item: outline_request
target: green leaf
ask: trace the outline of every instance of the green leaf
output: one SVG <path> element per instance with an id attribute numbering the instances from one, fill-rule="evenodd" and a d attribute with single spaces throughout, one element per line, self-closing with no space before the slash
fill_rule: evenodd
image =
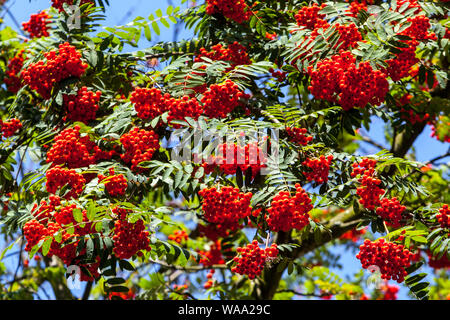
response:
<path id="1" fill-rule="evenodd" d="M 48 256 L 47 255 L 50 249 L 53 239 L 54 238 L 50 237 L 46 239 L 42 245 L 42 253 L 44 256 Z"/>
<path id="2" fill-rule="evenodd" d="M 158 36 L 160 35 L 160 30 L 158 25 L 156 21 L 153 21 L 151 24 L 153 29 Z"/>
<path id="3" fill-rule="evenodd" d="M 83 215 L 81 209 L 77 208 L 73 210 L 73 216 L 75 220 L 75 221 L 79 223 L 83 221 Z"/>

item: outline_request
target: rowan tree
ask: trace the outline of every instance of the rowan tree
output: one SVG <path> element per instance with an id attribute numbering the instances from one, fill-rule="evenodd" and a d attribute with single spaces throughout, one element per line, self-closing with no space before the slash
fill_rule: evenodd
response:
<path id="1" fill-rule="evenodd" d="M 441 144 L 450 142 L 450 100 L 448 82 L 450 45 L 448 1 L 393 0 L 317 1 L 187 0 L 113 28 L 101 26 L 113 0 L 52 0 L 52 8 L 34 14 L 23 25 L 25 37 L 8 26 L 0 26 L 0 124 L 1 134 L 0 167 L 1 231 L 6 245 L 0 259 L 16 255 L 18 263 L 14 271 L 0 263 L 0 298 L 5 299 L 38 298 L 47 282 L 55 299 L 293 299 L 299 297 L 349 299 L 396 299 L 400 287 L 407 288 L 412 299 L 449 299 L 450 220 L 447 152 L 424 163 L 417 161 L 417 155 L 428 151 L 412 147 L 428 125 Z M 347 280 L 336 270 L 341 263 L 337 247 L 350 252 L 360 271 Z M 174 25 L 183 27 L 193 35 L 187 40 L 154 42 L 155 35 Z M 376 123 L 383 122 L 387 144 L 383 146 L 367 134 Z M 85 289 L 81 296 L 70 290 L 67 279 L 75 268 Z M 373 280 L 372 270 L 381 284 L 372 292 L 366 283 Z M 380 151 L 373 154 L 364 151 L 363 142 Z M 190 157 L 177 157 L 184 149 Z M 195 140 L 198 135 L 214 139 Z"/>

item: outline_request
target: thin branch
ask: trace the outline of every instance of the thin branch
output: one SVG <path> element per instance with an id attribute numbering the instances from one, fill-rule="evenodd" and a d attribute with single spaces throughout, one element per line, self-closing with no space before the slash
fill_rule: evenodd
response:
<path id="1" fill-rule="evenodd" d="M 158 260 L 149 259 L 149 263 L 157 264 L 170 269 L 178 270 L 182 270 L 188 272 L 197 272 L 205 270 L 216 269 L 229 269 L 228 265 L 223 264 L 208 266 L 197 266 L 183 267 L 172 265 L 170 265 L 162 261 Z"/>
<path id="2" fill-rule="evenodd" d="M 310 297 L 315 297 L 322 298 L 331 295 L 330 293 L 315 294 L 313 293 L 307 294 L 309 293 L 303 293 L 290 289 L 282 289 L 284 290 L 279 290 L 275 292 L 278 293 L 292 293 L 299 296 Z"/>

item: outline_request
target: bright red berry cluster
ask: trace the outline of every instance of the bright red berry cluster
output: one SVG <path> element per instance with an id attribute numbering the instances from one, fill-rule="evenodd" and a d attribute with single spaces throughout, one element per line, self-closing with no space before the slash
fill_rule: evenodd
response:
<path id="1" fill-rule="evenodd" d="M 305 6 L 301 8 L 295 16 L 298 25 L 305 27 L 310 30 L 317 29 L 318 25 L 322 25 L 326 14 L 319 14 L 319 11 L 326 7 L 326 3 L 319 6 L 315 3 L 311 6 Z"/>
<path id="2" fill-rule="evenodd" d="M 400 245 L 390 242 L 386 242 L 383 238 L 373 242 L 368 239 L 367 238 L 360 247 L 360 251 L 355 257 L 360 260 L 363 268 L 366 269 L 372 266 L 377 266 L 380 270 L 381 278 L 387 280 L 394 280 L 399 283 L 403 282 L 404 278 L 407 274 L 406 268 L 408 268 L 411 264 L 411 254 L 409 250 Z"/>
<path id="3" fill-rule="evenodd" d="M 181 126 L 178 124 L 172 123 L 173 120 L 183 120 L 187 117 L 194 118 L 192 119 L 197 120 L 203 112 L 203 108 L 200 104 L 196 98 L 191 98 L 188 96 L 184 96 L 179 99 L 171 98 L 166 101 L 168 107 L 169 113 L 167 120 L 170 125 L 175 128 L 179 128 Z"/>
<path id="4" fill-rule="evenodd" d="M 227 225 L 219 224 L 209 224 L 205 225 L 199 224 L 198 226 L 198 230 L 200 235 L 205 237 L 212 241 L 217 241 L 219 237 L 220 238 L 224 238 L 229 236 L 230 232 Z"/>
<path id="5" fill-rule="evenodd" d="M 145 230 L 145 226 L 142 219 L 134 223 L 131 223 L 125 220 L 118 220 L 115 222 L 114 237 L 113 235 L 114 246 L 113 253 L 120 259 L 128 259 L 135 255 L 135 254 L 142 255 L 142 250 L 147 251 L 151 250 L 150 243 L 149 232 Z"/>
<path id="6" fill-rule="evenodd" d="M 224 224 L 238 227 L 240 218 L 241 220 L 251 215 L 252 209 L 250 206 L 250 202 L 252 197 L 252 193 L 241 193 L 238 188 L 234 188 L 229 186 L 220 187 L 220 190 L 214 187 L 201 190 L 198 194 L 203 198 L 202 203 L 202 209 L 206 220 L 211 223 L 218 224 Z"/>
<path id="7" fill-rule="evenodd" d="M 302 146 L 305 146 L 313 140 L 313 137 L 307 135 L 307 129 L 303 128 L 290 127 L 286 127 L 286 131 L 289 137 L 292 142 Z"/>
<path id="8" fill-rule="evenodd" d="M 53 165 L 64 165 L 71 169 L 85 167 L 95 163 L 100 160 L 109 159 L 113 155 L 114 151 L 107 152 L 103 151 L 92 141 L 90 139 L 88 135 L 82 136 L 80 132 L 80 126 L 77 125 L 72 128 L 68 128 L 62 131 L 55 137 L 53 146 L 50 149 L 47 154 L 47 163 L 53 163 Z"/>
<path id="9" fill-rule="evenodd" d="M 436 216 L 436 218 L 438 222 L 441 226 L 443 228 L 449 228 L 450 230 L 450 211 L 449 206 L 448 204 L 444 204 L 442 208 L 439 209 L 439 213 Z"/>
<path id="10" fill-rule="evenodd" d="M 23 126 L 20 120 L 13 118 L 15 119 L 11 119 L 8 121 L 2 121 L 0 118 L 0 132 L 2 137 L 8 138 L 14 136 L 18 131 L 22 129 Z"/>
<path id="11" fill-rule="evenodd" d="M 356 242 L 360 239 L 362 235 L 364 235 L 367 231 L 366 229 L 356 230 L 358 229 L 353 229 L 351 230 L 346 232 L 339 237 L 339 239 L 344 240 L 350 240 L 354 242 Z"/>
<path id="12" fill-rule="evenodd" d="M 211 85 L 207 91 L 204 94 L 201 100 L 203 107 L 203 111 L 204 115 L 210 118 L 226 118 L 228 114 L 241 104 L 240 99 L 249 99 L 249 96 L 240 91 L 238 86 L 230 80 L 226 80 L 223 84 L 217 84 Z"/>
<path id="13" fill-rule="evenodd" d="M 134 127 L 130 132 L 123 135 L 120 139 L 120 141 L 125 149 L 125 153 L 121 155 L 122 160 L 127 163 L 131 163 L 131 168 L 134 172 L 139 169 L 139 163 L 151 160 L 155 152 L 159 150 L 160 146 L 159 141 L 159 136 L 153 131 L 148 131 Z"/>
<path id="14" fill-rule="evenodd" d="M 110 292 L 108 297 L 111 301 L 113 298 L 113 297 L 117 297 L 118 299 L 127 300 L 135 300 L 133 299 L 137 296 L 136 295 L 132 289 L 131 290 L 130 288 L 128 292 Z"/>
<path id="15" fill-rule="evenodd" d="M 348 13 L 347 15 L 351 16 L 356 18 L 358 14 L 361 10 L 367 11 L 367 3 L 363 0 L 360 2 L 357 0 L 350 2 L 350 6 L 347 11 Z"/>
<path id="16" fill-rule="evenodd" d="M 394 285 L 390 285 L 386 282 L 380 289 L 381 290 L 383 295 L 381 299 L 384 300 L 397 300 L 397 294 L 399 291 L 399 287 Z"/>
<path id="17" fill-rule="evenodd" d="M 445 269 L 450 268 L 450 260 L 446 254 L 445 254 L 440 258 L 437 257 L 432 255 L 432 253 L 428 251 L 427 253 L 428 257 L 428 265 L 432 268 L 437 270 L 440 269 Z"/>
<path id="18" fill-rule="evenodd" d="M 328 177 L 330 166 L 333 160 L 333 155 L 326 156 L 322 155 L 318 158 L 314 159 L 307 159 L 302 163 L 308 170 L 303 172 L 303 173 L 309 182 L 314 181 L 319 184 L 325 183 L 328 181 Z"/>
<path id="19" fill-rule="evenodd" d="M 185 230 L 175 230 L 174 233 L 168 236 L 168 239 L 176 242 L 180 244 L 181 243 L 188 240 L 188 235 Z"/>
<path id="20" fill-rule="evenodd" d="M 84 73 L 88 65 L 81 60 L 81 53 L 76 50 L 76 48 L 68 43 L 59 44 L 59 51 L 54 50 L 44 53 L 47 62 L 41 60 L 36 63 L 32 63 L 26 69 L 22 71 L 22 76 L 25 82 L 32 89 L 39 93 L 44 99 L 49 99 L 51 96 L 51 90 L 55 84 L 64 79 L 71 77 L 81 77 Z"/>
<path id="21" fill-rule="evenodd" d="M 250 19 L 251 14 L 250 9 L 244 0 L 206 0 L 206 12 L 208 15 L 221 14 L 225 17 L 234 21 L 240 24 Z"/>
<path id="22" fill-rule="evenodd" d="M 254 279 L 260 275 L 265 266 L 267 261 L 274 259 L 278 256 L 278 252 L 277 245 L 273 244 L 269 247 L 263 250 L 259 247 L 258 243 L 255 239 L 253 242 L 249 244 L 245 247 L 238 247 L 237 250 L 238 255 L 232 260 L 237 263 L 230 271 L 243 275 L 247 275 L 250 279 Z"/>
<path id="23" fill-rule="evenodd" d="M 357 42 L 362 40 L 362 36 L 357 27 L 354 23 L 346 24 L 342 25 L 338 23 L 337 22 L 334 26 L 338 32 L 339 32 L 340 36 L 338 43 L 336 44 L 334 48 L 340 47 L 338 48 L 341 50 L 346 50 L 350 48 L 351 47 L 355 47 Z"/>
<path id="24" fill-rule="evenodd" d="M 86 181 L 82 174 L 78 174 L 75 170 L 71 169 L 65 169 L 57 166 L 49 169 L 46 173 L 46 177 L 47 181 L 46 184 L 46 188 L 47 192 L 54 194 L 58 191 L 57 190 L 67 185 L 69 188 L 69 190 L 65 196 L 66 199 L 74 198 L 78 198 L 82 192 L 85 185 Z"/>
<path id="25" fill-rule="evenodd" d="M 86 124 L 91 120 L 95 120 L 97 111 L 99 107 L 98 104 L 100 100 L 101 95 L 101 91 L 93 92 L 88 90 L 87 87 L 82 87 L 78 92 L 76 96 L 74 95 L 63 95 L 63 102 L 66 109 L 67 114 L 67 118 L 71 121 L 76 122 L 82 122 Z"/>
<path id="26" fill-rule="evenodd" d="M 409 76 L 410 70 L 412 66 L 419 62 L 419 59 L 417 58 L 415 53 L 418 43 L 416 40 L 404 40 L 406 41 L 401 41 L 409 46 L 405 48 L 400 48 L 401 53 L 395 54 L 396 56 L 395 58 L 387 60 L 386 63 L 390 66 L 386 70 L 386 74 L 391 77 L 392 81 L 398 81 L 408 76 Z"/>
<path id="27" fill-rule="evenodd" d="M 163 95 L 160 89 L 156 88 L 141 88 L 137 87 L 131 94 L 130 101 L 135 105 L 135 109 L 138 114 L 138 117 L 142 119 L 152 119 L 162 114 L 167 111 L 167 105 L 166 101 L 170 99 L 170 95 L 168 94 Z"/>
<path id="28" fill-rule="evenodd" d="M 75 221 L 74 216 L 74 210 L 81 210 L 75 205 L 70 205 L 58 208 L 61 205 L 59 197 L 50 196 L 50 204 L 43 200 L 39 207 L 36 203 L 32 211 L 32 213 L 35 219 L 28 221 L 23 228 L 24 234 L 27 241 L 25 251 L 31 251 L 36 244 L 50 237 L 54 238 L 57 233 L 61 235 L 61 242 L 53 240 L 49 249 L 47 257 L 57 256 L 67 265 L 73 264 L 76 257 L 76 250 L 79 242 L 76 238 L 95 232 L 91 223 L 87 223 L 86 210 L 81 212 L 83 219 L 84 226 Z M 98 269 L 99 261 L 98 256 L 95 263 L 80 265 L 87 269 L 91 275 L 82 274 L 80 281 L 91 281 L 99 277 Z M 74 234 L 69 234 L 66 230 L 69 225 L 74 225 Z M 84 249 L 80 254 L 83 254 Z M 39 251 L 41 253 L 42 247 Z"/>
<path id="29" fill-rule="evenodd" d="M 376 213 L 389 225 L 395 228 L 397 228 L 401 226 L 402 215 L 406 208 L 406 207 L 402 205 L 395 197 L 391 199 L 387 198 L 382 198 L 380 205 L 381 206 L 376 209 Z"/>
<path id="30" fill-rule="evenodd" d="M 209 289 L 210 288 L 214 285 L 214 281 L 215 281 L 213 278 L 215 271 L 214 269 L 210 269 L 208 274 L 207 275 L 207 279 L 209 279 L 205 282 L 204 287 L 205 289 Z"/>
<path id="31" fill-rule="evenodd" d="M 357 195 L 361 197 L 359 201 L 366 209 L 373 210 L 381 204 L 380 197 L 385 191 L 378 186 L 382 183 L 378 178 L 374 177 L 375 173 L 375 168 L 377 161 L 373 159 L 364 158 L 361 162 L 352 164 L 353 168 L 351 175 L 353 177 L 361 176 L 358 181 L 361 183 L 361 187 L 357 188 Z"/>
<path id="32" fill-rule="evenodd" d="M 311 78 L 311 83 L 309 89 L 316 99 L 321 99 L 340 104 L 344 110 L 349 110 L 355 107 L 363 108 L 369 103 L 375 106 L 382 104 L 389 89 L 389 85 L 384 74 L 378 70 L 373 70 L 369 62 L 361 62 L 357 67 L 355 57 L 349 52 L 341 51 L 338 55 L 333 56 L 332 58 L 319 61 L 315 69 L 312 66 L 308 67 L 308 72 Z"/>
<path id="33" fill-rule="evenodd" d="M 46 37 L 50 36 L 48 31 L 50 27 L 47 25 L 51 23 L 50 19 L 51 17 L 44 11 L 43 11 L 36 14 L 32 14 L 29 21 L 27 22 L 22 23 L 22 25 L 25 31 L 28 32 L 31 38 L 37 38 Z"/>
<path id="34" fill-rule="evenodd" d="M 211 156 L 203 165 L 206 174 L 211 173 L 218 166 L 223 173 L 231 175 L 237 174 L 236 172 L 239 167 L 244 174 L 250 167 L 252 172 L 252 177 L 255 177 L 266 165 L 267 159 L 263 151 L 256 142 L 247 144 L 243 147 L 233 143 L 227 143 L 219 145 L 218 149 L 220 153 L 216 156 Z"/>
<path id="35" fill-rule="evenodd" d="M 292 197 L 288 191 L 280 191 L 273 199 L 271 205 L 267 210 L 266 220 L 270 229 L 271 230 L 277 232 L 282 231 L 286 232 L 293 229 L 302 230 L 309 222 L 309 213 L 313 208 L 311 200 L 305 190 L 298 184 L 295 185 L 296 193 Z"/>
<path id="36" fill-rule="evenodd" d="M 419 41 L 428 40 L 438 40 L 435 34 L 428 31 L 431 27 L 430 21 L 428 17 L 424 15 L 418 15 L 406 18 L 408 22 L 412 24 L 400 34 L 411 37 L 411 38 Z"/>
<path id="37" fill-rule="evenodd" d="M 106 190 L 111 197 L 117 197 L 125 195 L 128 186 L 127 181 L 124 175 L 122 174 L 115 175 L 115 172 L 113 168 L 109 168 L 109 176 L 105 176 L 101 174 L 98 175 L 99 182 L 103 182 L 105 186 Z"/>
<path id="38" fill-rule="evenodd" d="M 8 90 L 13 93 L 17 93 L 23 85 L 20 73 L 23 67 L 24 62 L 26 59 L 24 52 L 22 49 L 16 56 L 9 60 L 5 75 L 4 81 L 7 86 Z"/>
<path id="39" fill-rule="evenodd" d="M 208 58 L 214 61 L 226 61 L 231 63 L 231 67 L 225 71 L 227 72 L 233 69 L 238 65 L 245 65 L 252 64 L 247 53 L 247 49 L 242 45 L 237 42 L 229 44 L 226 47 L 221 44 L 217 44 L 211 47 L 211 50 L 209 51 L 201 47 L 199 55 L 195 58 L 194 62 L 202 62 L 202 57 Z"/>

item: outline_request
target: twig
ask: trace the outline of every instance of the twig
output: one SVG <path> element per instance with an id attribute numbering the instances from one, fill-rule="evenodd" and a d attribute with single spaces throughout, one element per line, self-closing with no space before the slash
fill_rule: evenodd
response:
<path id="1" fill-rule="evenodd" d="M 303 293 L 290 289 L 282 289 L 284 290 L 279 290 L 275 292 L 278 293 L 292 293 L 299 296 L 312 297 L 316 297 L 320 298 L 331 295 L 329 294 L 331 293 L 326 293 L 318 294 L 310 293 L 312 294 Z"/>

